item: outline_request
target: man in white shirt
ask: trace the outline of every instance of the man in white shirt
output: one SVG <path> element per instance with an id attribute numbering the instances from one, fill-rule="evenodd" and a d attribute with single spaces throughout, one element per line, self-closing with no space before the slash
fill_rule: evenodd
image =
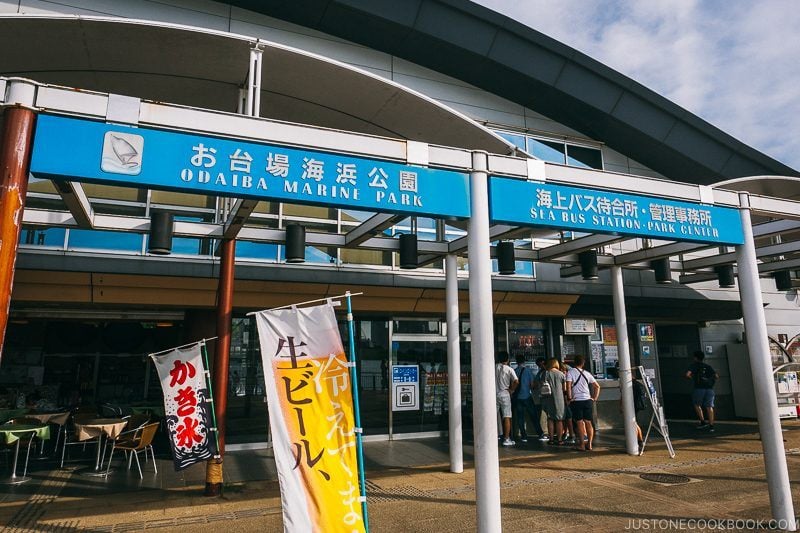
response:
<path id="1" fill-rule="evenodd" d="M 512 446 L 516 443 L 510 438 L 512 413 L 511 404 L 511 393 L 515 390 L 518 385 L 519 381 L 514 371 L 509 365 L 509 354 L 503 351 L 498 353 L 498 361 L 496 365 L 496 401 L 502 418 L 503 436 L 502 446 Z"/>
<path id="2" fill-rule="evenodd" d="M 594 428 L 592 424 L 593 412 L 593 404 L 598 398 L 600 391 L 600 387 L 593 375 L 589 372 L 584 370 L 585 359 L 584 355 L 575 355 L 574 366 L 568 371 L 566 377 L 567 395 L 575 424 L 578 438 L 576 448 L 582 451 L 587 450 L 591 451 L 594 437 Z M 584 436 L 589 437 L 584 443 Z"/>

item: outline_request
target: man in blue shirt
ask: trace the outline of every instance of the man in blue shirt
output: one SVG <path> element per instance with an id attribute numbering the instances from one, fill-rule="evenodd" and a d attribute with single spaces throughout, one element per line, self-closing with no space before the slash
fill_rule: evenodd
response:
<path id="1" fill-rule="evenodd" d="M 539 418 L 541 414 L 537 415 L 532 396 L 532 391 L 534 379 L 534 373 L 531 369 L 527 367 L 524 355 L 518 354 L 516 358 L 517 365 L 515 370 L 519 383 L 516 393 L 514 419 L 515 427 L 519 429 L 521 443 L 527 442 L 525 416 L 526 412 L 533 422 L 534 428 L 540 437 L 544 435 Z"/>

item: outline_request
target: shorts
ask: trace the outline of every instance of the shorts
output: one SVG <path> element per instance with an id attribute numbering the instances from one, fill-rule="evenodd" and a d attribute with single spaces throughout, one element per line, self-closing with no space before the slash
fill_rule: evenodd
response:
<path id="1" fill-rule="evenodd" d="M 715 393 L 714 393 L 713 389 L 698 388 L 693 390 L 692 397 L 692 401 L 694 406 L 700 406 L 706 408 L 713 408 L 714 406 Z"/>
<path id="2" fill-rule="evenodd" d="M 592 399 L 586 400 L 576 400 L 571 403 L 571 408 L 574 420 L 587 420 L 591 421 L 593 418 Z"/>
<path id="3" fill-rule="evenodd" d="M 510 395 L 507 391 L 497 392 L 497 405 L 500 410 L 502 418 L 512 418 L 512 412 Z"/>

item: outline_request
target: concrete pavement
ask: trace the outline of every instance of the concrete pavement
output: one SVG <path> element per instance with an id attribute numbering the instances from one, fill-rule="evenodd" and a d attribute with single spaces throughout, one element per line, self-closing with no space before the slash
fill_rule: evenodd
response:
<path id="1" fill-rule="evenodd" d="M 689 422 L 670 422 L 677 457 L 671 460 L 662 441 L 653 439 L 642 457 L 625 456 L 621 435 L 601 433 L 594 452 L 579 452 L 534 442 L 500 450 L 501 484 L 504 531 L 553 531 L 696 530 L 699 525 L 709 530 L 751 530 L 770 519 L 769 505 L 763 460 L 755 422 L 721 422 L 713 435 L 693 429 Z M 0 525 L 7 525 L 2 531 L 186 531 L 190 524 L 193 531 L 282 531 L 279 491 L 269 450 L 230 453 L 226 458 L 226 493 L 221 499 L 202 497 L 203 469 L 200 465 L 175 474 L 167 457 L 159 460 L 159 475 L 152 472 L 152 462 L 146 469 L 143 482 L 134 471 L 118 470 L 106 480 L 79 476 L 76 463 L 63 471 L 44 461 L 33 464 L 34 481 L 17 487 L 0 486 Z M 425 439 L 405 441 L 365 443 L 370 531 L 461 532 L 475 529 L 474 471 L 468 467 L 463 474 L 448 473 L 447 439 Z M 784 426 L 789 469 L 796 509 L 800 504 L 800 422 L 785 422 Z M 465 466 L 471 467 L 472 447 L 465 446 Z"/>

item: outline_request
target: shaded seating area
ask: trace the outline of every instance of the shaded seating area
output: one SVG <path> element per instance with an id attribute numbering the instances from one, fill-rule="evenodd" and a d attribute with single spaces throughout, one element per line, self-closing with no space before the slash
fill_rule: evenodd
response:
<path id="1" fill-rule="evenodd" d="M 154 473 L 158 474 L 152 443 L 160 425 L 157 421 L 121 433 L 117 438 L 113 440 L 106 473 L 110 472 L 115 449 L 116 450 L 123 450 L 127 457 L 128 469 L 130 469 L 132 461 L 135 458 L 140 479 L 143 478 L 142 466 L 139 457 L 139 452 L 144 452 L 144 462 L 147 463 L 147 454 L 149 449 L 154 469 Z"/>
<path id="2" fill-rule="evenodd" d="M 43 441 L 50 438 L 49 426 L 34 418 L 26 417 L 18 417 L 8 421 L 0 426 L 0 442 L 9 447 L 14 447 L 10 478 L 0 480 L 0 484 L 18 484 L 31 480 L 27 476 L 27 472 L 31 448 L 35 440 Z M 23 443 L 26 447 L 26 453 L 22 476 L 17 476 L 17 466 L 20 448 Z"/>

